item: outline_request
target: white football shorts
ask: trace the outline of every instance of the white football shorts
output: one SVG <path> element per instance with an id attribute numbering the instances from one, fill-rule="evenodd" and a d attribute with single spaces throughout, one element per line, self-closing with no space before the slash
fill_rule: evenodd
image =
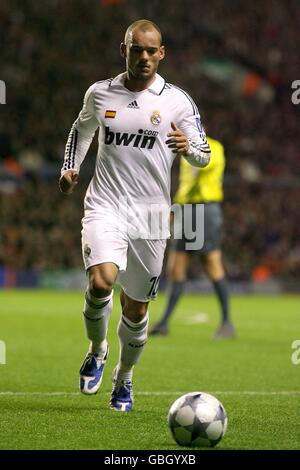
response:
<path id="1" fill-rule="evenodd" d="M 135 239 L 131 238 L 128 233 L 119 229 L 117 222 L 112 218 L 106 218 L 93 219 L 86 217 L 82 221 L 82 251 L 85 268 L 86 270 L 91 267 L 102 263 L 109 262 L 116 264 L 119 269 L 117 281 L 128 296 L 133 299 L 142 302 L 146 302 L 156 299 L 166 246 L 166 239 L 158 239 L 152 240 L 139 238 Z"/>

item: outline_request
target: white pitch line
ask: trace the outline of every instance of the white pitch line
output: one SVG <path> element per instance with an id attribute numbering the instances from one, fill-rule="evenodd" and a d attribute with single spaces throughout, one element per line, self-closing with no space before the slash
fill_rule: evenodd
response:
<path id="1" fill-rule="evenodd" d="M 203 312 L 199 312 L 187 318 L 186 317 L 185 323 L 188 324 L 189 324 L 208 323 L 209 319 L 209 318 L 208 314 Z"/>
<path id="2" fill-rule="evenodd" d="M 280 391 L 227 391 L 205 391 L 205 393 L 209 393 L 215 395 L 233 395 L 266 396 L 279 396 L 300 395 L 300 390 Z M 80 392 L 22 392 L 4 391 L 0 393 L 0 397 L 3 396 L 48 396 L 52 397 L 59 396 L 81 396 Z M 137 391 L 134 395 L 149 396 L 178 396 L 191 392 L 183 391 Z M 104 393 L 108 394 L 111 392 L 106 392 Z"/>

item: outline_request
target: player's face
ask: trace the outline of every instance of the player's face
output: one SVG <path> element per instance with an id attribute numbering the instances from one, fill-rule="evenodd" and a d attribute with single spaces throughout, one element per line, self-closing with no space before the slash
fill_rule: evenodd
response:
<path id="1" fill-rule="evenodd" d="M 124 44 L 124 51 L 123 55 L 126 57 L 127 71 L 130 79 L 133 79 L 139 81 L 147 81 L 151 80 L 157 71 L 160 60 L 162 60 L 164 56 L 164 46 L 160 46 L 160 36 L 156 30 L 145 32 L 138 30 L 134 30 L 128 37 L 126 45 L 126 50 Z"/>

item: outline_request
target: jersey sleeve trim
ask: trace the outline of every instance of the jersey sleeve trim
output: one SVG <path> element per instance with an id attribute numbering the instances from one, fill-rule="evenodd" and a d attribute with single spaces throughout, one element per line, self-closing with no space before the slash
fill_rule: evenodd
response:
<path id="1" fill-rule="evenodd" d="M 75 155 L 77 146 L 78 136 L 78 132 L 75 126 L 76 124 L 76 120 L 71 129 L 68 140 L 66 145 L 65 158 L 65 159 L 62 170 L 65 171 L 71 169 L 73 169 L 75 165 Z"/>
<path id="2" fill-rule="evenodd" d="M 199 115 L 199 112 L 197 107 L 195 103 L 191 97 L 187 92 L 180 88 L 175 85 L 171 84 L 165 84 L 170 88 L 174 88 L 182 93 L 189 101 L 192 107 L 193 113 L 193 115 Z"/>

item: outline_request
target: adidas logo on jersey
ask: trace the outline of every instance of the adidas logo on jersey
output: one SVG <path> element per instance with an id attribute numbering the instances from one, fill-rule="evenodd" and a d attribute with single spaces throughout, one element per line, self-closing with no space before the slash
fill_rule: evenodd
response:
<path id="1" fill-rule="evenodd" d="M 131 134 L 124 132 L 125 133 L 118 132 L 114 132 L 106 125 L 105 130 L 104 144 L 108 145 L 113 144 L 127 146 L 131 145 L 134 147 L 152 149 L 155 143 L 158 132 L 156 131 L 139 129 L 137 134 Z"/>
<path id="2" fill-rule="evenodd" d="M 128 108 L 136 109 L 140 109 L 136 100 L 134 100 L 134 101 L 130 103 L 127 107 Z"/>

